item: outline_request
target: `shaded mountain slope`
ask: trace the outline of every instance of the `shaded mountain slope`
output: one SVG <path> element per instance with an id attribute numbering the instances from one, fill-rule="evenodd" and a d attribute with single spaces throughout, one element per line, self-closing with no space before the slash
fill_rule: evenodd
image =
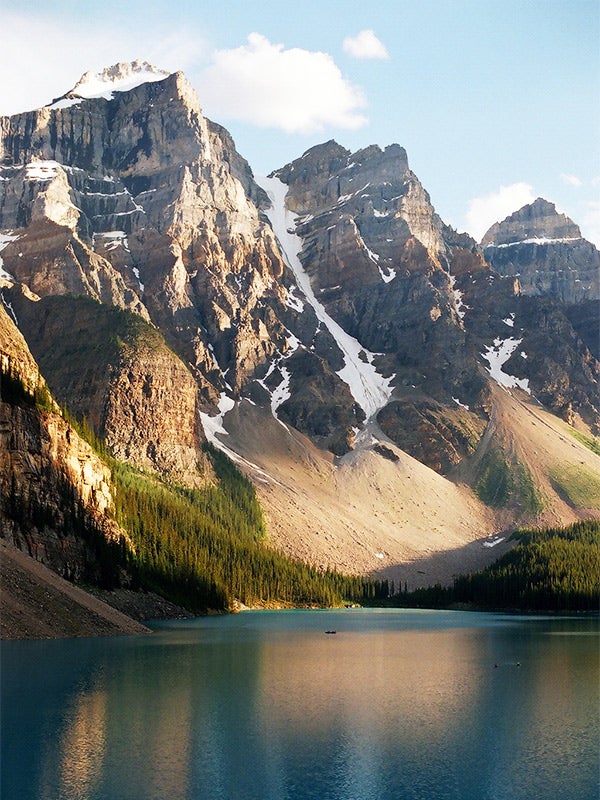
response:
<path id="1" fill-rule="evenodd" d="M 252 477 L 265 511 L 269 537 L 284 551 L 324 566 L 336 566 L 347 571 L 371 572 L 415 586 L 449 582 L 454 574 L 480 568 L 494 560 L 506 543 L 490 547 L 489 536 L 504 536 L 506 531 L 531 520 L 542 525 L 599 516 L 600 458 L 572 435 L 568 426 L 523 395 L 521 400 L 499 388 L 493 392 L 492 422 L 475 457 L 452 472 L 450 481 L 407 455 L 379 433 L 380 443 L 367 436 L 352 452 L 337 460 L 312 445 L 308 439 L 276 423 L 257 407 L 244 403 L 224 417 L 229 435 L 220 437 L 230 451 L 244 459 L 237 463 Z M 520 468 L 524 478 L 508 493 L 489 503 L 497 475 L 490 476 L 485 468 L 488 453 L 498 451 L 508 462 L 507 470 L 499 469 L 500 479 Z M 469 486 L 469 482 L 487 497 L 487 506 Z"/>
<path id="2" fill-rule="evenodd" d="M 102 635 L 107 636 L 147 633 L 149 629 L 62 578 L 43 564 L 0 540 L 0 582 L 2 586 L 2 612 L 0 616 L 0 639 L 61 638 Z"/>

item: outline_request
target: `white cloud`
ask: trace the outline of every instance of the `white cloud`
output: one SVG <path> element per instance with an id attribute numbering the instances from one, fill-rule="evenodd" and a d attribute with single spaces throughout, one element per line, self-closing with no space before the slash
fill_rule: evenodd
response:
<path id="1" fill-rule="evenodd" d="M 281 44 L 273 44 L 261 34 L 251 33 L 246 44 L 237 48 L 217 51 L 213 54 L 213 63 L 200 75 L 198 84 L 203 104 L 209 116 L 241 120 L 265 128 L 277 128 L 289 133 L 308 133 L 320 131 L 329 126 L 355 130 L 365 124 L 368 119 L 359 111 L 367 105 L 362 91 L 346 80 L 329 54 L 296 48 L 287 49 Z"/>
<path id="2" fill-rule="evenodd" d="M 355 37 L 346 37 L 343 42 L 343 48 L 346 53 L 355 58 L 362 59 L 375 59 L 386 60 L 390 58 L 386 48 L 371 29 L 361 30 Z"/>
<path id="3" fill-rule="evenodd" d="M 580 178 L 576 176 L 571 174 L 561 173 L 560 177 L 563 182 L 567 185 L 575 187 L 579 187 L 583 186 L 583 182 Z"/>
<path id="4" fill-rule="evenodd" d="M 531 185 L 523 182 L 519 182 L 506 186 L 502 186 L 496 191 L 485 196 L 472 199 L 469 203 L 469 207 L 466 216 L 466 227 L 468 231 L 477 241 L 481 240 L 491 225 L 502 220 L 525 205 L 532 203 L 536 198 Z"/>

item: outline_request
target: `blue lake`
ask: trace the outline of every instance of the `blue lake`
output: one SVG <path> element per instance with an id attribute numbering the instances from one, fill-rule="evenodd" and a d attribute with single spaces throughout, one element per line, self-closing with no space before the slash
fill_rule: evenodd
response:
<path id="1" fill-rule="evenodd" d="M 349 609 L 338 611 L 266 611 L 157 624 L 149 636 L 33 642 L 1 642 L 1 798 L 5 800 L 412 800 L 599 800 L 599 631 L 597 618 L 529 617 L 450 612 Z"/>

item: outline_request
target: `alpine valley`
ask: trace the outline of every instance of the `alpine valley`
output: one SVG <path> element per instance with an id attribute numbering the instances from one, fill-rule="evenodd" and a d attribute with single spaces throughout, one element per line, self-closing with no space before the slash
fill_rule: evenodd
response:
<path id="1" fill-rule="evenodd" d="M 520 526 L 564 525 L 600 516 L 600 304 L 600 254 L 572 221 L 541 198 L 492 226 L 480 243 L 444 224 L 398 143 L 351 153 L 335 141 L 322 142 L 265 178 L 256 177 L 224 128 L 204 117 L 195 91 L 182 73 L 165 74 L 144 61 L 85 74 L 72 90 L 40 109 L 0 119 L 0 354 L 2 362 L 0 417 L 0 533 L 4 565 L 25 570 L 37 587 L 62 577 L 85 585 L 115 604 L 151 588 L 188 609 L 199 584 L 206 588 L 204 605 L 317 602 L 309 592 L 300 598 L 282 586 L 290 564 L 332 581 L 340 573 L 374 579 L 372 591 L 386 593 L 391 581 L 411 588 L 451 582 L 452 576 L 482 568 L 508 549 L 508 534 Z M 210 494 L 219 509 L 201 512 L 229 531 L 229 549 L 203 544 L 206 560 L 200 560 L 192 519 Z M 247 567 L 261 550 L 272 558 L 269 588 L 249 589 L 231 566 L 241 541 Z M 22 583 L 3 572 L 3 621 L 34 626 L 36 613 L 16 599 Z M 188 521 L 159 541 L 152 532 L 179 517 Z"/>

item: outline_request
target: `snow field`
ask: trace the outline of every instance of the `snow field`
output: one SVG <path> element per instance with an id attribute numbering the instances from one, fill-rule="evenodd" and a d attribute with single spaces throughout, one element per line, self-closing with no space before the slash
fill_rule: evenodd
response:
<path id="1" fill-rule="evenodd" d="M 295 216 L 284 206 L 288 187 L 278 178 L 256 178 L 257 182 L 267 193 L 272 204 L 267 214 L 285 257 L 308 304 L 312 306 L 319 320 L 330 332 L 344 355 L 345 365 L 337 374 L 348 386 L 354 398 L 369 419 L 387 403 L 392 393 L 391 381 L 393 377 L 385 378 L 377 372 L 372 362 L 376 354 L 370 353 L 355 339 L 345 332 L 341 326 L 330 316 L 314 294 L 309 277 L 303 268 L 299 257 L 302 247 L 302 240 L 295 232 Z"/>

